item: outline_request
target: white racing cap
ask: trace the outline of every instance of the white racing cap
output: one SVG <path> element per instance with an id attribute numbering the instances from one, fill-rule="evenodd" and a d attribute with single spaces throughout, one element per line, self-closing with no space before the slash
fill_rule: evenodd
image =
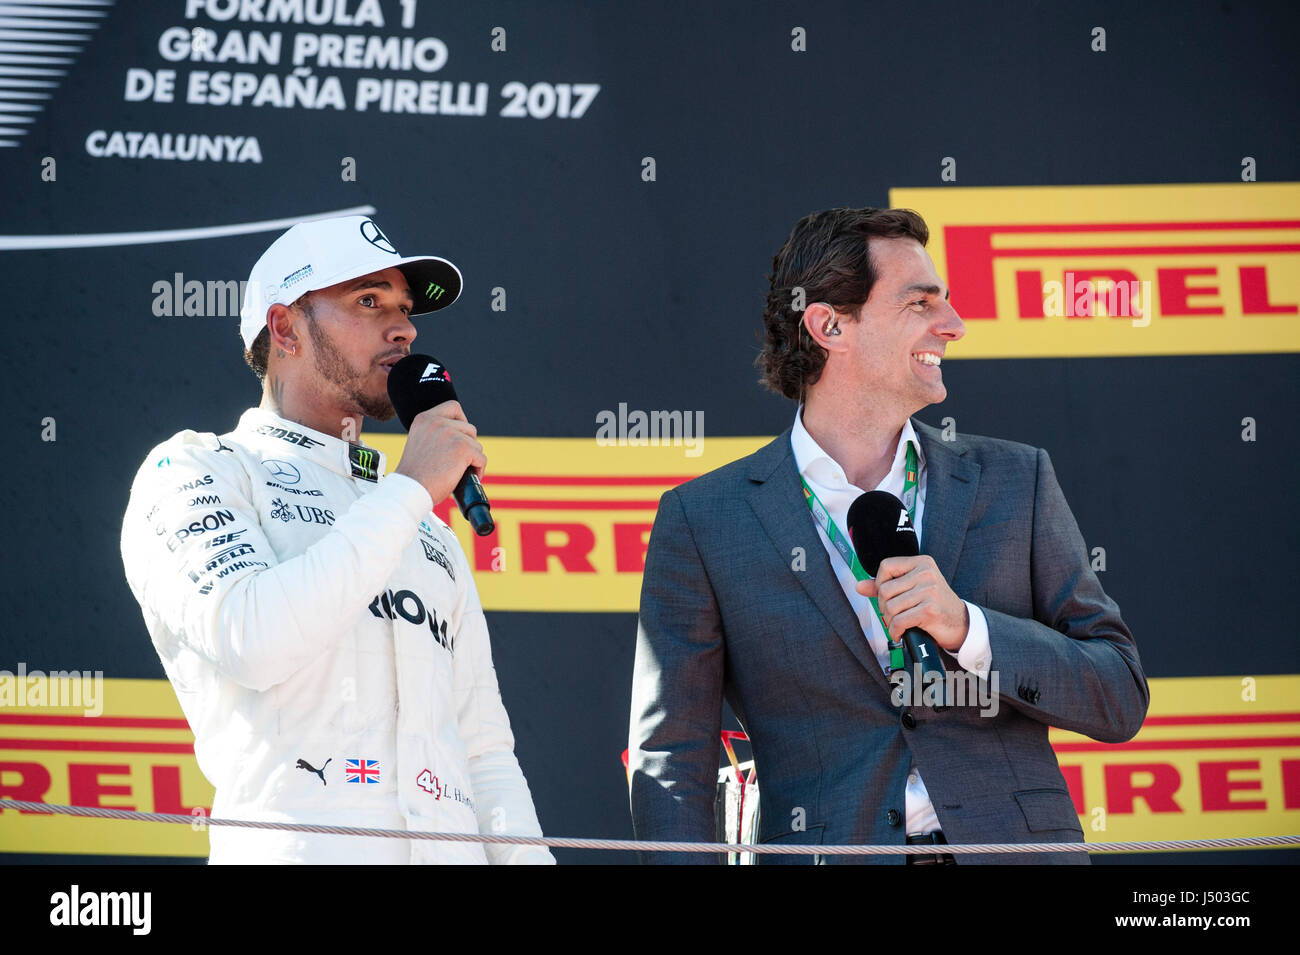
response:
<path id="1" fill-rule="evenodd" d="M 365 216 L 347 216 L 303 222 L 293 226 L 270 245 L 252 268 L 241 311 L 240 331 L 247 348 L 266 325 L 268 308 L 275 304 L 289 305 L 307 293 L 392 267 L 400 268 L 409 283 L 414 300 L 412 315 L 424 314 L 449 306 L 461 295 L 462 277 L 456 266 L 444 258 L 432 256 L 402 257 L 372 218 Z"/>

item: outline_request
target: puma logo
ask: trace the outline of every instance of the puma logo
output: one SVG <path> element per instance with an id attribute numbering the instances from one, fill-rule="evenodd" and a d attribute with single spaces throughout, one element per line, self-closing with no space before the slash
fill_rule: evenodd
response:
<path id="1" fill-rule="evenodd" d="M 319 770 L 303 759 L 297 759 L 296 768 L 303 769 L 317 775 L 321 780 L 323 785 L 327 785 L 324 774 L 324 770 L 333 759 L 329 757 Z"/>

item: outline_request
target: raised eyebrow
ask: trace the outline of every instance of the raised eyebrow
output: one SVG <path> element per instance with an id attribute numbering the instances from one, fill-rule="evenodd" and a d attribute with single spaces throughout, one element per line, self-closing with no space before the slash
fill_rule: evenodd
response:
<path id="1" fill-rule="evenodd" d="M 363 280 L 350 287 L 349 292 L 356 292 L 368 289 L 377 288 L 392 291 L 394 286 L 386 280 Z M 404 298 L 413 305 L 414 297 L 408 286 Z"/>

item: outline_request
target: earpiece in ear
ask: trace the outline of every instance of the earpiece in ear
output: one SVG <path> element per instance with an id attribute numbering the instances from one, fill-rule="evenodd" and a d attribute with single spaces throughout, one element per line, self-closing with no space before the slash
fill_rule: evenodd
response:
<path id="1" fill-rule="evenodd" d="M 829 303 L 823 302 L 818 302 L 818 304 L 823 306 L 831 313 L 824 324 L 822 330 L 823 334 L 827 336 L 836 335 L 840 335 L 841 331 L 837 325 L 837 316 L 834 309 Z"/>

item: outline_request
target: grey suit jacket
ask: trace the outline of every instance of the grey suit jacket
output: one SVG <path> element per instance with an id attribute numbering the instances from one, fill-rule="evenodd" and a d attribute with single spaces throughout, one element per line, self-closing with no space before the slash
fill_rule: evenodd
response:
<path id="1" fill-rule="evenodd" d="M 788 430 L 762 450 L 663 494 L 650 539 L 642 589 L 629 735 L 632 815 L 638 839 L 713 841 L 721 707 L 724 695 L 750 737 L 760 788 L 760 841 L 794 844 L 904 844 L 906 776 L 915 759 L 946 837 L 953 843 L 1083 841 L 1082 830 L 1047 735 L 1049 724 L 1107 742 L 1123 742 L 1138 733 L 1150 696 L 1133 638 L 1090 567 L 1086 547 L 1044 450 L 970 434 L 946 443 L 934 428 L 913 420 L 927 463 L 922 545 L 957 595 L 984 610 L 1000 694 L 997 716 L 982 716 L 975 707 L 893 706 L 890 687 L 832 570 L 802 492 Z M 1087 863 L 1086 853 L 957 855 L 958 864 Z M 817 856 L 817 861 L 903 863 L 904 856 Z M 652 855 L 647 861 L 714 862 L 720 857 L 700 854 Z M 810 862 L 814 857 L 766 856 L 763 861 Z M 954 657 L 943 654 L 948 671 L 960 669 Z"/>

